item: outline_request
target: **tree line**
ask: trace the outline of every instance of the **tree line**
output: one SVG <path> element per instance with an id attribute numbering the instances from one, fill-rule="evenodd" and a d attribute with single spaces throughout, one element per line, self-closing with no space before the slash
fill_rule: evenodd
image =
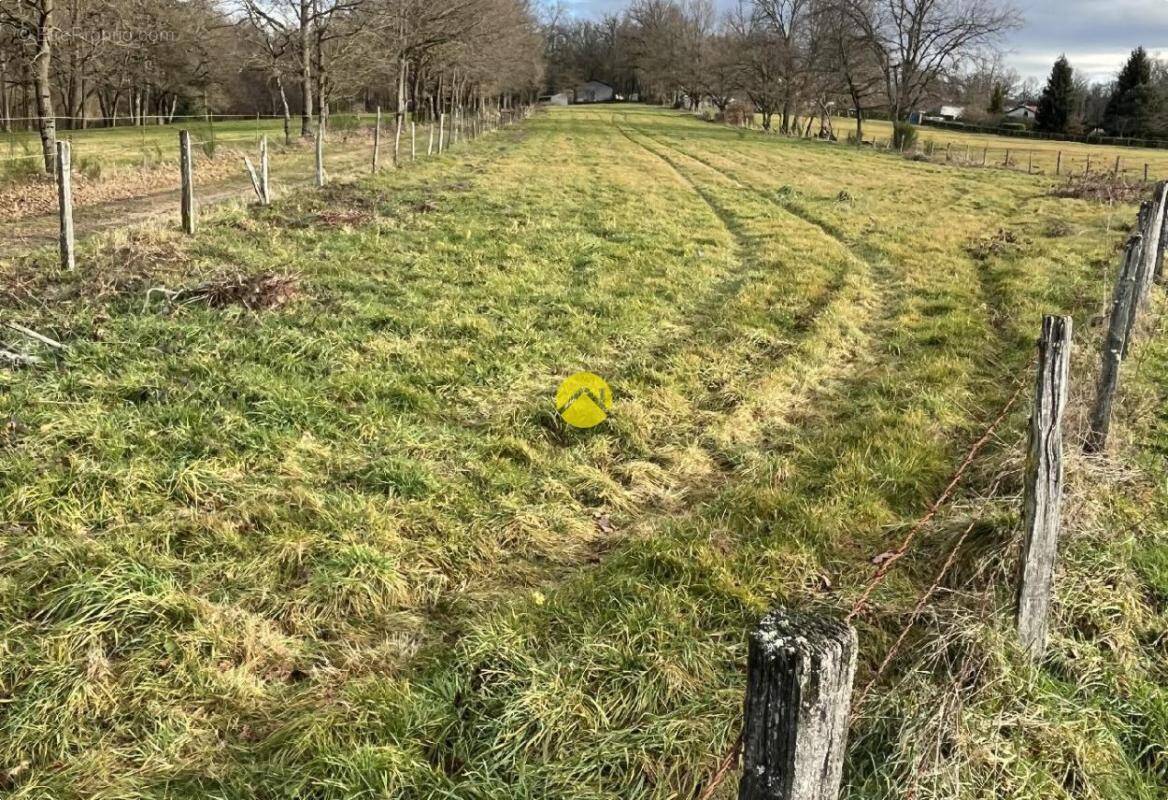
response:
<path id="1" fill-rule="evenodd" d="M 0 0 L 0 126 L 6 131 L 25 126 L 39 132 L 45 172 L 52 172 L 58 123 L 65 128 L 163 123 L 185 116 L 265 113 L 284 117 L 286 136 L 308 135 L 335 110 L 372 109 L 380 105 L 397 112 L 432 116 L 446 111 L 530 101 L 543 82 L 543 33 L 530 0 Z"/>
<path id="2" fill-rule="evenodd" d="M 820 135 L 830 135 L 832 113 L 848 113 L 855 118 L 855 136 L 862 140 L 864 117 L 874 115 L 904 121 L 910 112 L 945 98 L 980 91 L 988 92 L 1003 69 L 994 49 L 1001 36 L 1022 21 L 1014 7 L 996 0 L 742 0 L 734 9 L 718 14 L 711 0 L 633 0 L 627 9 L 597 21 L 579 21 L 554 13 L 547 22 L 548 81 L 562 85 L 582 79 L 598 79 L 626 92 L 637 91 L 642 97 L 696 108 L 707 101 L 723 114 L 736 102 L 761 115 L 763 127 L 789 133 L 809 131 L 818 119 Z"/>
<path id="3" fill-rule="evenodd" d="M 1089 135 L 1102 132 L 1109 136 L 1140 139 L 1168 138 L 1168 62 L 1150 57 L 1144 47 L 1136 47 L 1114 81 L 1106 84 L 1090 84 L 1076 76 L 1073 68 L 1065 54 L 1056 60 L 1037 104 L 1036 129 L 1057 134 Z"/>

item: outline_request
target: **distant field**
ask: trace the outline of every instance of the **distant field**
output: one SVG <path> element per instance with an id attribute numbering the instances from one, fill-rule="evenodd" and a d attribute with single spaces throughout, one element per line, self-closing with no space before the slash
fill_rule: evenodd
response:
<path id="1" fill-rule="evenodd" d="M 207 124 L 201 117 L 163 125 L 153 124 L 107 128 L 96 127 L 76 130 L 58 129 L 58 137 L 72 142 L 74 162 L 98 161 L 107 167 L 117 167 L 150 165 L 177 152 L 178 131 L 185 128 L 190 130 L 198 147 L 210 142 L 227 147 L 240 147 L 256 143 L 263 134 L 274 144 L 283 141 L 283 120 L 277 119 L 217 120 Z M 8 134 L 0 133 L 0 176 L 22 175 L 36 168 L 40 150 L 40 141 L 36 131 L 18 131 Z M 342 134 L 373 123 L 374 115 L 368 114 L 360 116 L 346 115 L 332 115 L 330 120 L 334 133 Z M 297 116 L 293 121 L 292 136 L 298 139 L 300 121 Z"/>
<path id="2" fill-rule="evenodd" d="M 846 799 L 1158 798 L 1168 774 L 1168 536 L 1167 343 L 1144 331 L 1130 363 L 1112 457 L 1088 461 L 1076 454 L 1118 251 L 1136 206 L 1051 197 L 1048 177 L 912 161 L 893 154 L 759 135 L 640 105 L 556 108 L 445 155 L 320 191 L 302 187 L 265 209 L 234 207 L 208 215 L 194 239 L 167 227 L 107 233 L 85 241 L 75 274 L 60 273 L 53 249 L 0 252 L 0 315 L 63 341 L 70 349 L 36 368 L 0 371 L 0 794 L 19 799 L 409 800 L 694 800 L 706 788 L 739 733 L 748 627 L 780 602 L 840 615 L 855 602 L 874 567 L 944 488 L 959 460 L 1030 372 L 1042 314 L 1071 314 L 1076 325 L 1065 532 L 1048 660 L 1033 666 L 1015 647 L 1011 615 L 1027 400 L 1015 407 L 956 494 L 860 615 L 860 684 L 869 678 L 953 547 L 959 557 L 851 730 Z M 552 406 L 558 382 L 581 369 L 606 377 L 617 400 L 610 420 L 587 432 L 566 428 Z M 271 279 L 280 292 L 258 298 L 228 292 L 238 277 Z M 735 798 L 735 770 L 713 797 Z M 1148 319 L 1166 309 L 1158 289 Z"/>
<path id="3" fill-rule="evenodd" d="M 1057 167 L 1061 176 L 1082 175 L 1089 166 L 1092 173 L 1114 173 L 1117 157 L 1121 174 L 1128 180 L 1142 180 L 1146 163 L 1149 180 L 1168 179 L 1168 149 L 1121 147 L 1050 141 L 935 128 L 924 125 L 918 127 L 918 151 L 932 143 L 932 160 L 945 161 L 947 149 L 950 162 L 981 166 L 983 159 L 988 167 L 1004 167 L 1008 154 L 1010 168 L 1024 172 L 1031 168 L 1035 174 L 1054 175 Z M 881 120 L 864 120 L 864 138 L 885 147 L 891 138 L 891 124 Z M 834 130 L 842 143 L 855 131 L 855 119 L 839 117 L 833 120 Z M 756 117 L 757 124 L 761 125 L 761 118 Z"/>

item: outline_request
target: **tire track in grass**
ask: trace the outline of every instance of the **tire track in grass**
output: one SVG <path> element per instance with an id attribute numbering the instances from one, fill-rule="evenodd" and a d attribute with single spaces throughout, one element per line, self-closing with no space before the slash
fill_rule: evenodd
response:
<path id="1" fill-rule="evenodd" d="M 765 445 L 774 435 L 769 426 L 791 429 L 798 411 L 828 392 L 830 383 L 843 377 L 847 370 L 861 361 L 871 344 L 871 330 L 881 298 L 868 279 L 873 272 L 871 264 L 858 257 L 839 240 L 827 235 L 831 245 L 845 256 L 845 266 L 834 276 L 830 289 L 809 312 L 803 327 L 807 332 L 777 366 L 753 384 L 750 400 L 739 404 L 711 434 L 718 450 L 730 450 L 737 458 L 749 457 L 749 450 Z M 622 128 L 624 135 L 666 163 L 699 194 L 730 230 L 742 230 L 743 222 L 729 205 L 724 204 L 674 158 L 646 144 Z M 787 218 L 813 230 L 815 236 L 823 238 L 826 232 L 795 215 L 787 214 Z M 713 169 L 716 176 L 736 190 L 747 189 L 741 183 Z M 751 191 L 750 196 L 774 207 L 770 199 Z M 635 133 L 659 145 L 656 139 L 633 127 Z"/>
<path id="2" fill-rule="evenodd" d="M 997 362 L 1004 357 L 1012 336 L 1006 325 L 1002 325 L 998 309 L 1008 304 L 1006 295 L 1000 281 L 993 274 L 988 260 L 970 257 L 978 289 L 978 307 L 984 309 L 987 329 L 995 335 L 996 352 L 993 361 Z M 795 199 L 785 198 L 775 198 L 775 202 L 789 212 L 817 226 L 867 262 L 888 281 L 892 280 L 892 268 L 886 252 L 880 246 L 852 236 L 838 226 L 812 211 L 804 204 Z M 722 167 L 682 146 L 671 142 L 661 142 L 666 146 L 683 153 L 740 184 L 744 189 L 758 191 L 756 186 L 750 185 L 728 168 Z M 752 162 L 763 169 L 772 166 L 755 155 L 743 153 L 743 160 Z M 720 154 L 708 154 L 722 161 L 728 160 Z"/>

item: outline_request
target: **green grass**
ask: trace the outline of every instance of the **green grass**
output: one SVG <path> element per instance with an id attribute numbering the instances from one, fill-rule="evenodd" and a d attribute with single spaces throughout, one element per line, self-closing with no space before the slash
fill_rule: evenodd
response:
<path id="1" fill-rule="evenodd" d="M 1168 176 L 1168 150 L 1157 148 L 1125 147 L 1050 140 L 952 129 L 922 125 L 915 127 L 918 133 L 917 152 L 927 153 L 932 160 L 981 167 L 983 157 L 987 167 L 1002 168 L 1009 158 L 1009 168 L 1038 174 L 1080 177 L 1089 166 L 1091 173 L 1112 173 L 1119 158 L 1119 170 L 1127 181 L 1142 181 L 1146 164 L 1149 180 L 1161 180 Z M 885 120 L 865 120 L 863 124 L 864 140 L 887 148 L 892 136 L 892 125 Z M 832 120 L 833 130 L 841 143 L 855 133 L 856 123 L 854 118 L 836 117 Z M 755 115 L 755 126 L 761 128 L 761 115 Z M 771 123 L 777 126 L 781 120 L 777 118 Z M 807 120 L 803 117 L 801 127 L 805 128 Z M 818 130 L 818 120 L 812 130 Z"/>
<path id="2" fill-rule="evenodd" d="M 192 241 L 170 231 L 112 235 L 85 244 L 75 275 L 57 273 L 49 251 L 0 261 L 0 309 L 71 345 L 58 364 L 0 375 L 0 781 L 14 798 L 693 798 L 715 770 L 740 724 L 746 629 L 776 602 L 843 611 L 858 595 L 872 565 L 939 492 L 961 455 L 1022 379 L 1043 312 L 1073 313 L 1077 324 L 1075 440 L 1096 359 L 1099 312 L 1133 208 L 1052 198 L 1040 177 L 950 167 L 740 132 L 645 107 L 558 109 L 452 153 L 354 184 L 286 197 L 267 210 L 222 210 Z M 1009 614 L 1025 408 L 1017 409 L 962 491 L 859 618 L 864 682 L 961 528 L 980 519 L 957 569 L 852 730 L 847 796 L 953 798 L 1164 797 L 1165 474 L 1156 448 L 1168 442 L 1168 416 L 1155 388 L 1168 373 L 1163 340 L 1140 347 L 1113 460 L 1071 462 L 1068 525 L 1050 658 L 1031 667 L 1013 647 Z M 147 289 L 265 271 L 297 274 L 301 295 L 269 312 L 147 302 Z M 585 368 L 608 379 L 617 402 L 609 421 L 586 433 L 564 428 L 551 404 L 560 379 Z"/>

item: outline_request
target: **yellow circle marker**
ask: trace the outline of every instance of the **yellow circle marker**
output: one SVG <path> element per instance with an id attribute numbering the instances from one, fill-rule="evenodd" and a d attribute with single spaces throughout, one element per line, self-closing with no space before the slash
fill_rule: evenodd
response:
<path id="1" fill-rule="evenodd" d="M 557 410 L 566 423 L 574 427 L 585 429 L 594 427 L 604 421 L 612 404 L 612 392 L 607 383 L 597 375 L 587 372 L 579 372 L 567 378 L 560 385 L 554 398 Z"/>

